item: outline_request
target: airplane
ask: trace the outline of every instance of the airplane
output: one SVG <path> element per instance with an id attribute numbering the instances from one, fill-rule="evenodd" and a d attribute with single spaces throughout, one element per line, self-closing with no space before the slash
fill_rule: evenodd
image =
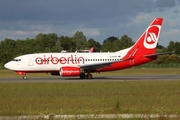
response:
<path id="1" fill-rule="evenodd" d="M 51 75 L 57 75 L 65 77 L 75 76 L 79 76 L 81 79 L 85 79 L 85 78 L 89 79 L 93 78 L 92 74 L 90 73 L 99 72 L 97 73 L 102 72 L 118 70 L 129 68 L 150 62 L 157 59 L 157 58 L 159 54 L 156 53 L 156 48 L 158 41 L 161 28 L 163 20 L 163 18 L 155 18 L 153 21 L 140 37 L 134 45 L 126 49 L 114 52 L 103 52 L 97 53 L 99 52 L 85 53 L 39 53 L 22 55 L 13 59 L 13 60 L 5 64 L 4 67 L 11 70 L 17 72 L 15 73 L 23 75 L 23 79 L 27 79 L 26 74 L 27 73 L 51 73 Z"/>

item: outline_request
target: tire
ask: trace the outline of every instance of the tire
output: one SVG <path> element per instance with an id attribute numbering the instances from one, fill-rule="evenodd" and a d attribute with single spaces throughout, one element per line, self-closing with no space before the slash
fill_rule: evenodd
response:
<path id="1" fill-rule="evenodd" d="M 88 79 L 92 79 L 93 78 L 92 74 L 87 74 L 86 78 Z"/>
<path id="2" fill-rule="evenodd" d="M 84 73 L 82 73 L 81 75 L 80 73 L 80 78 L 82 79 L 86 79 L 84 78 L 86 77 Z"/>
<path id="3" fill-rule="evenodd" d="M 27 77 L 25 76 L 22 77 L 24 78 L 22 79 L 27 80 Z"/>

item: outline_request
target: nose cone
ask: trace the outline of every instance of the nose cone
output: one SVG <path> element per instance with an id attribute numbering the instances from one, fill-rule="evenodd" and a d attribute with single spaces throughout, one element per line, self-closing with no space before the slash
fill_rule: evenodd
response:
<path id="1" fill-rule="evenodd" d="M 12 69 L 12 66 L 10 62 L 7 63 L 3 66 L 8 69 Z"/>

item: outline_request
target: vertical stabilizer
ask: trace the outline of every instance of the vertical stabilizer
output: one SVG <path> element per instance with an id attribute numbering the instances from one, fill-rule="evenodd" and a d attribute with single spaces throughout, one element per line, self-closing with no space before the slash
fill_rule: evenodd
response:
<path id="1" fill-rule="evenodd" d="M 136 55 L 136 54 L 140 54 L 145 56 L 146 55 L 154 54 L 156 52 L 156 48 L 158 41 L 161 28 L 163 20 L 163 18 L 155 18 L 154 20 L 145 31 L 137 41 L 129 50 L 125 57 L 122 59 L 131 59 L 129 58 L 133 59 Z"/>

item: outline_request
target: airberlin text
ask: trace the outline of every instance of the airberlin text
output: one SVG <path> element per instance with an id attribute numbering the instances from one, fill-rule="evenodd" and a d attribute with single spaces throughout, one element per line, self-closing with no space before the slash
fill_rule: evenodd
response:
<path id="1" fill-rule="evenodd" d="M 51 55 L 48 57 L 47 58 L 44 54 L 44 57 L 37 57 L 35 60 L 36 64 L 40 65 L 47 64 L 55 64 L 53 65 L 60 64 L 84 64 L 84 57 L 78 57 L 75 55 L 71 55 L 68 57 L 56 57 L 52 55 Z"/>

